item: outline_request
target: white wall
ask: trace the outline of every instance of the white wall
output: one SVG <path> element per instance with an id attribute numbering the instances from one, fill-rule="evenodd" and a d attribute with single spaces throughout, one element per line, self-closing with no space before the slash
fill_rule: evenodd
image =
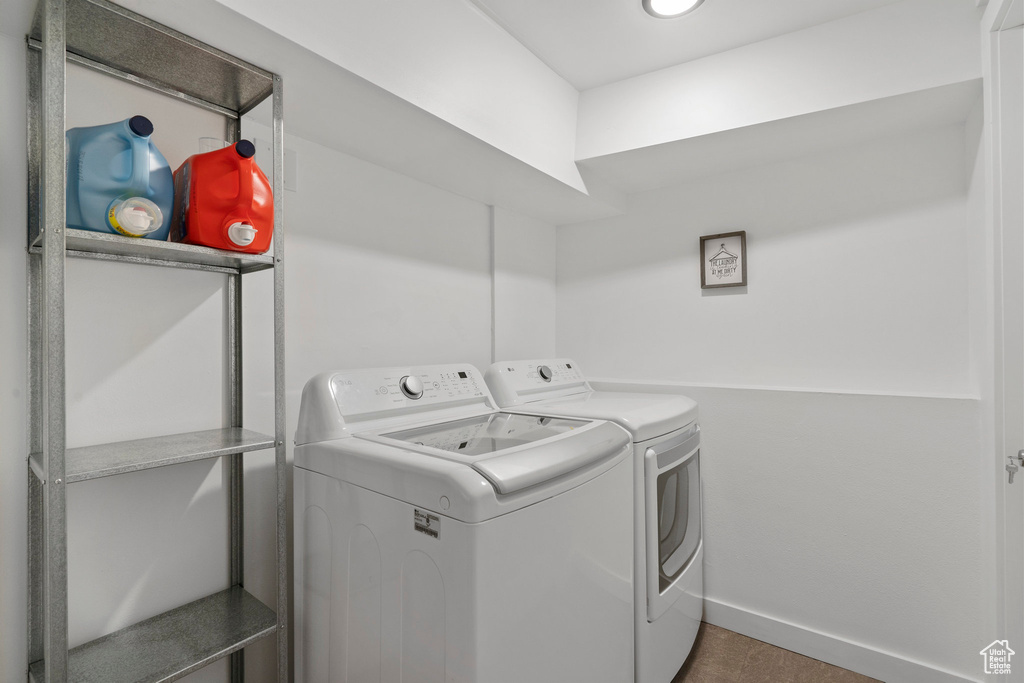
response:
<path id="1" fill-rule="evenodd" d="M 963 127 L 950 127 L 780 164 L 756 168 L 633 196 L 626 216 L 559 228 L 558 245 L 558 346 L 572 356 L 601 358 L 601 373 L 642 378 L 669 376 L 716 385 L 749 385 L 914 393 L 975 394 L 970 382 L 967 274 L 968 227 L 966 223 Z M 698 236 L 746 229 L 749 285 L 743 288 L 700 290 Z"/>
<path id="2" fill-rule="evenodd" d="M 556 234 L 555 227 L 496 206 L 493 210 L 494 290 L 494 349 L 491 360 L 551 357 L 555 350 Z"/>
<path id="3" fill-rule="evenodd" d="M 26 559 L 26 475 L 28 402 L 27 389 L 27 362 L 26 291 L 27 263 L 25 254 L 27 181 L 24 170 L 25 141 L 25 75 L 23 42 L 0 32 L 0 64 L 4 65 L 4 77 L 0 79 L 0 121 L 5 122 L 5 132 L 0 139 L 0 203 L 5 208 L 0 214 L 0 367 L 0 679 L 14 681 L 23 680 L 25 675 L 26 629 L 25 591 L 27 584 Z"/>
<path id="4" fill-rule="evenodd" d="M 287 301 L 289 386 L 299 392 L 306 378 L 327 368 L 450 362 L 488 363 L 491 338 L 491 249 L 489 208 L 300 138 L 288 138 L 288 148 L 295 150 L 299 171 L 299 190 L 285 194 L 287 225 Z M 267 136 L 266 129 L 248 122 L 242 127 L 245 135 Z"/>
<path id="5" fill-rule="evenodd" d="M 993 633 L 988 615 L 992 597 L 980 575 L 987 568 L 990 549 L 977 527 L 981 502 L 975 493 L 982 481 L 977 450 L 979 401 L 974 400 L 770 389 L 743 389 L 672 383 L 629 383 L 598 381 L 597 386 L 606 390 L 649 391 L 684 394 L 699 402 L 702 427 L 701 470 L 704 487 L 705 621 L 884 681 L 930 683 L 978 680 L 974 642 Z"/>
<path id="6" fill-rule="evenodd" d="M 998 550 L 997 531 L 1001 514 L 992 486 L 1001 487 L 1004 472 L 995 443 L 995 371 L 996 333 L 994 306 L 994 238 L 988 213 L 989 189 L 986 171 L 990 164 L 983 103 L 979 101 L 965 123 L 968 184 L 968 219 L 972 227 L 968 256 L 972 275 L 970 281 L 971 376 L 981 398 L 980 405 L 981 438 L 979 448 L 980 458 L 978 498 L 982 501 L 985 524 L 981 537 L 985 549 L 983 579 L 986 598 L 996 604 L 987 616 L 986 632 L 1006 632 L 997 625 L 1001 602 L 998 598 L 998 578 L 1002 572 Z"/>
<path id="7" fill-rule="evenodd" d="M 575 358 L 589 375 L 678 382 L 701 403 L 705 445 L 707 619 L 887 680 L 953 680 L 944 673 L 976 679 L 977 655 L 992 627 L 990 510 L 983 502 L 985 460 L 973 323 L 984 318 L 981 253 L 971 241 L 984 239 L 976 201 L 967 200 L 977 143 L 976 123 L 969 145 L 964 126 L 947 126 L 632 196 L 626 216 L 558 228 L 557 355 Z M 747 230 L 748 287 L 700 290 L 698 236 L 734 230 Z M 830 646 L 809 649 L 820 635 Z"/>

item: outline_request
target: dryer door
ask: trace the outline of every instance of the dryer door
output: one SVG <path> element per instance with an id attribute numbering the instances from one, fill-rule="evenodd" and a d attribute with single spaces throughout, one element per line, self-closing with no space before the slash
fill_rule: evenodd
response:
<path id="1" fill-rule="evenodd" d="M 701 542 L 701 512 L 699 458 L 699 427 L 695 426 L 680 436 L 645 450 L 646 559 L 648 620 L 653 621 L 659 618 L 681 594 L 679 579 L 693 561 Z"/>

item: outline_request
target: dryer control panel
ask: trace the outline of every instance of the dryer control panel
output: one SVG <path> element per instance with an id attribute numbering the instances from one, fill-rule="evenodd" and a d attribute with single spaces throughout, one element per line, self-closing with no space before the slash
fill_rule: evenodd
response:
<path id="1" fill-rule="evenodd" d="M 484 375 L 489 389 L 500 407 L 507 407 L 544 399 L 548 399 L 590 391 L 590 387 L 578 365 L 572 359 L 540 359 L 534 360 L 500 362 L 492 364 Z"/>

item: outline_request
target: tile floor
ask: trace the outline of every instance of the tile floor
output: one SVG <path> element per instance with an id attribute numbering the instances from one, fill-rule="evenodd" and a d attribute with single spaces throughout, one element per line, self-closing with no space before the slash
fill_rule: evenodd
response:
<path id="1" fill-rule="evenodd" d="M 703 622 L 688 660 L 671 683 L 877 683 L 875 679 L 810 658 Z"/>

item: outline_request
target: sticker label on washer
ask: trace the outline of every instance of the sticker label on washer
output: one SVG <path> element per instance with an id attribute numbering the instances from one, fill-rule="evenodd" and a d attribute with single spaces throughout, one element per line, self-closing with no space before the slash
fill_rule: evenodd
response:
<path id="1" fill-rule="evenodd" d="M 414 509 L 414 528 L 415 530 L 435 538 L 439 538 L 440 521 L 439 516 L 433 514 L 419 509 Z"/>

